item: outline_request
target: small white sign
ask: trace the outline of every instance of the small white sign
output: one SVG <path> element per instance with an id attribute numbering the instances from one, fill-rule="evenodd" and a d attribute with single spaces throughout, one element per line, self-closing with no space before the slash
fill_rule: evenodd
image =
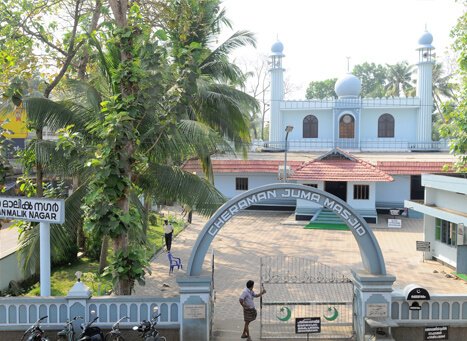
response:
<path id="1" fill-rule="evenodd" d="M 184 307 L 184 318 L 187 319 L 204 319 L 206 318 L 206 314 L 205 309 L 206 311 L 206 306 L 202 304 L 200 305 L 189 305 L 185 304 Z"/>
<path id="2" fill-rule="evenodd" d="M 383 303 L 373 304 L 369 304 L 371 303 L 367 304 L 367 311 L 366 316 L 369 317 L 373 318 L 380 317 L 387 317 L 388 315 L 388 304 Z"/>
<path id="3" fill-rule="evenodd" d="M 4 218 L 39 222 L 43 222 L 61 224 L 65 221 L 65 205 L 63 199 L 30 198 L 26 197 L 0 197 L 0 218 Z"/>
<path id="4" fill-rule="evenodd" d="M 388 219 L 388 228 L 401 228 L 402 226 L 402 220 L 400 219 Z"/>

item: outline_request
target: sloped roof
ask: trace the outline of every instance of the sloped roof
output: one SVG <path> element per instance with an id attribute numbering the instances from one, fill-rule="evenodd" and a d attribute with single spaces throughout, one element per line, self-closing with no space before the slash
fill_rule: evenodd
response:
<path id="1" fill-rule="evenodd" d="M 342 181 L 356 181 L 379 182 L 389 182 L 394 180 L 391 176 L 371 164 L 337 148 L 311 161 L 306 162 L 296 169 L 289 179 L 294 180 Z"/>
<path id="2" fill-rule="evenodd" d="M 248 160 L 226 159 L 220 160 L 212 160 L 212 165 L 214 173 L 278 173 L 279 166 L 283 166 L 284 162 L 283 160 Z M 183 166 L 184 171 L 202 173 L 202 169 L 198 159 L 193 159 L 186 162 Z M 300 166 L 303 162 L 299 161 L 287 161 L 287 166 L 293 170 Z"/>
<path id="3" fill-rule="evenodd" d="M 444 166 L 448 165 L 451 170 L 452 163 L 450 162 L 434 161 L 430 162 L 416 161 L 377 161 L 377 167 L 381 170 L 389 174 L 396 175 L 418 175 L 428 173 L 432 173 L 441 172 Z"/>

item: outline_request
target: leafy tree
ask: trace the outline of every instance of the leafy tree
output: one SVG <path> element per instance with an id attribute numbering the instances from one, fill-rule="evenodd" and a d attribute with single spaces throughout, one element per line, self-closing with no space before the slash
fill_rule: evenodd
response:
<path id="1" fill-rule="evenodd" d="M 448 122 L 442 126 L 441 133 L 443 137 L 449 138 L 450 142 L 450 149 L 452 153 L 458 157 L 458 161 L 456 165 L 457 170 L 465 172 L 467 168 L 467 95 L 467 32 L 464 27 L 467 27 L 467 13 L 464 13 L 458 20 L 456 25 L 451 32 L 451 36 L 455 39 L 453 48 L 460 53 L 458 61 L 459 65 L 461 82 L 461 87 L 457 105 L 448 115 L 445 115 Z"/>
<path id="2" fill-rule="evenodd" d="M 455 93 L 457 85 L 451 82 L 452 74 L 445 75 L 444 72 L 442 63 L 435 63 L 433 69 L 433 79 L 432 83 L 433 89 L 433 96 L 436 113 L 440 115 L 443 121 L 446 122 L 446 118 L 444 117 L 442 107 L 441 109 L 442 102 L 446 100 L 455 99 Z"/>
<path id="3" fill-rule="evenodd" d="M 385 92 L 384 85 L 387 81 L 387 68 L 382 65 L 373 63 L 364 62 L 363 64 L 359 64 L 354 66 L 352 73 L 354 75 L 360 79 L 362 83 L 362 87 L 361 96 L 373 98 L 378 97 L 385 97 Z"/>
<path id="4" fill-rule="evenodd" d="M 307 89 L 305 97 L 308 99 L 320 99 L 333 98 L 337 98 L 334 88 L 337 78 L 334 78 L 321 81 L 311 81 Z"/>

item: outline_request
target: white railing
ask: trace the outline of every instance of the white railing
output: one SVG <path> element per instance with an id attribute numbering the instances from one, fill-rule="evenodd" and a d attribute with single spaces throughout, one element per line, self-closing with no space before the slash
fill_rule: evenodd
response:
<path id="1" fill-rule="evenodd" d="M 42 316 L 49 316 L 41 325 L 46 329 L 55 329 L 63 326 L 66 321 L 76 316 L 82 316 L 86 322 L 99 315 L 96 325 L 101 327 L 108 328 L 121 317 L 128 316 L 129 320 L 122 322 L 122 327 L 134 325 L 143 320 L 150 320 L 153 313 L 153 308 L 157 306 L 161 315 L 157 324 L 161 327 L 177 328 L 180 324 L 180 306 L 179 297 L 169 298 L 160 298 L 145 296 L 103 296 L 86 299 L 69 297 L 47 297 L 43 298 L 17 297 L 0 298 L 0 330 L 25 330 Z"/>
<path id="2" fill-rule="evenodd" d="M 289 100 L 280 102 L 280 109 L 296 110 L 309 109 L 321 109 L 344 108 L 385 108 L 416 107 L 420 106 L 420 98 L 416 97 L 388 97 L 386 98 L 346 98 L 334 99 L 334 98 L 318 100 Z"/>
<path id="3" fill-rule="evenodd" d="M 298 139 L 298 140 L 288 140 L 288 151 L 300 152 L 301 151 L 328 151 L 336 147 L 346 150 L 372 151 L 387 152 L 404 152 L 424 150 L 429 151 L 435 150 L 438 151 L 445 151 L 449 150 L 448 141 L 416 142 L 412 142 L 404 140 L 364 140 L 358 141 L 355 139 L 339 139 L 335 140 L 331 139 L 318 139 L 314 140 Z M 250 149 L 254 151 L 275 150 L 284 151 L 285 141 L 256 141 L 252 145 Z"/>
<path id="4" fill-rule="evenodd" d="M 420 310 L 410 310 L 411 302 L 407 302 L 403 295 L 393 293 L 392 300 L 391 319 L 400 326 L 422 326 L 433 323 L 451 325 L 467 325 L 467 295 L 441 295 L 435 294 L 431 295 L 430 300 L 424 301 L 419 301 Z"/>

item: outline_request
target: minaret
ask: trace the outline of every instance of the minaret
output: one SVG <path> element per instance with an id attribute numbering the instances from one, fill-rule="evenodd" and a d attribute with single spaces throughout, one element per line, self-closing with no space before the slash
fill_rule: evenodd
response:
<path id="1" fill-rule="evenodd" d="M 419 53 L 418 70 L 417 95 L 420 99 L 420 108 L 418 116 L 417 133 L 417 140 L 420 144 L 417 148 L 428 149 L 432 148 L 429 142 L 432 142 L 432 119 L 433 105 L 432 82 L 432 77 L 434 61 L 434 55 L 431 51 L 435 49 L 432 45 L 433 37 L 431 33 L 425 31 L 418 41 L 419 46 L 417 50 Z"/>
<path id="2" fill-rule="evenodd" d="M 284 96 L 284 80 L 283 78 L 284 70 L 282 66 L 282 58 L 284 57 L 283 50 L 283 45 L 279 40 L 272 45 L 270 59 L 271 89 L 270 117 L 269 132 L 269 141 L 272 143 L 277 143 L 284 140 L 284 131 L 285 127 L 282 126 L 282 122 L 280 110 L 280 101 L 282 101 Z"/>

